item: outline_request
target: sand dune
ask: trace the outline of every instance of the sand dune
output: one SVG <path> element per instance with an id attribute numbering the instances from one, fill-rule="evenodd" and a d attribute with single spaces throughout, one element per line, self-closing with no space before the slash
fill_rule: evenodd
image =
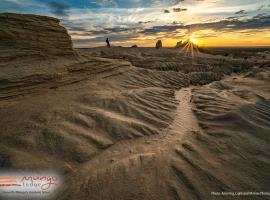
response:
<path id="1" fill-rule="evenodd" d="M 225 191 L 267 191 L 269 187 L 270 162 L 269 158 L 270 104 L 270 83 L 269 56 L 262 60 L 246 60 L 199 53 L 193 57 L 175 49 L 133 48 L 114 47 L 110 48 L 72 49 L 72 56 L 44 53 L 45 57 L 36 56 L 19 58 L 11 61 L 7 58 L 0 62 L 0 149 L 0 167 L 8 169 L 52 169 L 59 170 L 65 178 L 62 192 L 54 199 L 103 199 L 128 200 L 145 199 L 152 200 L 179 199 L 183 200 L 202 199 L 216 199 L 210 192 Z M 32 20 L 43 20 L 55 24 L 57 20 L 33 17 Z M 230 195 L 221 199 L 233 199 Z M 256 199 L 268 199 L 263 196 Z"/>

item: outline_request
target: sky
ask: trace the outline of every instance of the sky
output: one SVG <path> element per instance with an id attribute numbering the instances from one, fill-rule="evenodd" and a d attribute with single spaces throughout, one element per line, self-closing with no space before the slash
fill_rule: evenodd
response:
<path id="1" fill-rule="evenodd" d="M 75 47 L 85 47 L 104 46 L 107 36 L 110 40 L 112 45 L 117 46 L 130 46 L 134 45 L 143 46 L 154 46 L 157 40 L 162 40 L 164 46 L 173 47 L 179 41 L 191 38 L 200 46 L 270 46 L 270 0 L 60 0 L 56 1 L 48 0 L 0 0 L 0 12 L 5 12 L 28 13 L 56 17 L 61 20 L 61 25 L 65 26 L 71 36 Z"/>

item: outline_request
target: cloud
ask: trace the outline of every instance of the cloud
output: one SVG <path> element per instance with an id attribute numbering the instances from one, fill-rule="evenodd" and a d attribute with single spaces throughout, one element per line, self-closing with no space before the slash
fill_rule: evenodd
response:
<path id="1" fill-rule="evenodd" d="M 258 14 L 260 15 L 255 16 L 252 18 L 244 20 L 234 19 L 230 20 L 228 19 L 222 20 L 215 22 L 203 23 L 199 23 L 187 25 L 173 25 L 155 26 L 144 30 L 140 33 L 147 34 L 156 34 L 164 32 L 172 32 L 181 29 L 196 31 L 198 30 L 209 29 L 223 31 L 230 31 L 248 29 L 269 28 L 270 28 L 270 15 Z"/>
<path id="2" fill-rule="evenodd" d="M 132 31 L 136 31 L 138 29 L 136 28 L 129 28 L 117 27 L 114 27 L 110 28 L 105 28 L 103 29 L 109 33 L 121 33 L 119 32 L 127 33 Z"/>
<path id="3" fill-rule="evenodd" d="M 234 13 L 236 14 L 246 14 L 245 10 L 240 10 L 236 12 Z"/>
<path id="4" fill-rule="evenodd" d="M 21 6 L 18 2 L 14 1 L 5 0 L 1 0 L 0 3 L 0 10 L 3 10 L 8 8 L 9 9 L 19 9 Z"/>
<path id="5" fill-rule="evenodd" d="M 176 5 L 180 3 L 186 1 L 184 0 L 175 0 L 173 4 Z"/>
<path id="6" fill-rule="evenodd" d="M 85 43 L 94 43 L 101 42 L 105 43 L 105 39 L 108 37 L 109 37 L 111 41 L 115 42 L 119 42 L 123 41 L 127 42 L 128 41 L 137 39 L 137 36 L 138 35 L 130 33 L 132 34 L 119 34 L 109 35 L 96 36 L 95 38 L 83 39 L 78 39 L 74 38 L 73 40 L 75 44 L 75 45 L 79 45 Z"/>
<path id="7" fill-rule="evenodd" d="M 182 2 L 184 2 L 184 0 L 144 0 L 144 2 L 148 1 L 149 2 L 149 6 L 150 5 L 153 7 L 155 7 L 155 5 L 164 6 L 173 6 L 178 5 Z"/>
<path id="8" fill-rule="evenodd" d="M 115 0 L 94 0 L 90 1 L 90 2 L 98 5 L 104 7 L 116 7 L 117 5 L 117 1 Z"/>
<path id="9" fill-rule="evenodd" d="M 257 10 L 259 11 L 267 7 L 268 6 L 264 4 L 260 6 L 259 6 Z"/>
<path id="10" fill-rule="evenodd" d="M 142 24 L 150 24 L 156 22 L 151 20 L 139 21 L 132 25 L 122 25 L 114 26 L 109 24 L 97 26 L 91 25 L 84 29 L 74 26 L 70 29 L 72 30 L 71 35 L 75 45 L 93 46 L 102 45 L 108 36 L 114 44 L 118 42 L 122 45 L 128 45 L 133 42 L 143 44 L 148 41 L 167 38 L 177 39 L 182 37 L 191 32 L 195 34 L 196 38 L 208 38 L 219 37 L 220 34 L 227 33 L 251 34 L 256 33 L 261 30 L 269 30 L 270 26 L 270 15 L 264 14 L 260 14 L 248 19 L 245 15 L 240 15 L 232 17 L 228 17 L 222 20 L 215 19 L 214 21 L 202 22 L 199 23 L 185 24 L 179 21 L 170 22 L 169 25 L 157 25 L 149 28 L 149 25 L 145 28 Z"/>
<path id="11" fill-rule="evenodd" d="M 242 18 L 246 17 L 246 15 L 241 15 L 239 16 L 240 15 L 236 16 L 227 17 L 226 20 L 240 20 Z"/>
<path id="12" fill-rule="evenodd" d="M 86 35 L 90 36 L 88 35 L 99 37 L 101 34 L 101 36 L 108 35 L 119 35 L 117 36 L 129 34 L 133 33 L 134 34 L 139 32 L 143 30 L 141 27 L 132 28 L 124 27 L 116 27 L 118 26 L 113 27 L 109 27 L 101 28 L 103 27 L 98 27 L 94 26 L 96 27 L 91 27 L 90 30 L 82 29 L 81 29 L 77 27 L 70 27 L 69 30 L 71 33 L 71 35 L 78 34 L 87 36 Z"/>
<path id="13" fill-rule="evenodd" d="M 91 5 L 98 5 L 99 7 L 108 8 L 115 8 L 113 7 L 122 8 L 143 8 L 141 7 L 148 8 L 152 8 L 157 7 L 161 8 L 165 6 L 173 6 L 178 5 L 185 0 L 89 0 Z"/>
<path id="14" fill-rule="evenodd" d="M 35 0 L 23 0 L 25 1 L 17 0 L 0 0 L 0 12 L 7 12 L 24 13 L 38 13 L 42 14 L 45 6 L 42 4 L 34 4 L 37 3 Z M 33 8 L 35 8 L 35 12 L 33 12 Z"/>
<path id="15" fill-rule="evenodd" d="M 51 2 L 49 2 L 48 5 L 51 10 L 52 13 L 58 16 L 68 16 L 68 12 L 70 8 L 71 7 L 67 4 L 57 2 L 53 1 Z"/>
<path id="16" fill-rule="evenodd" d="M 145 24 L 154 23 L 155 21 L 150 20 L 148 21 L 140 21 L 137 23 L 141 24 Z"/>
<path id="17" fill-rule="evenodd" d="M 173 12 L 178 12 L 187 11 L 189 9 L 185 8 L 173 8 Z"/>
<path id="18" fill-rule="evenodd" d="M 172 24 L 175 25 L 183 25 L 183 22 L 181 22 L 173 21 Z"/>

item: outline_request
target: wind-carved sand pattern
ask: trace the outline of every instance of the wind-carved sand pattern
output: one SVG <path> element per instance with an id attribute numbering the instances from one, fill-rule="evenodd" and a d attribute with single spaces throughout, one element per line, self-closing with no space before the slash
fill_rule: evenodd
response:
<path id="1" fill-rule="evenodd" d="M 196 124 L 196 120 L 191 108 L 191 89 L 187 88 L 176 92 L 175 97 L 178 103 L 174 117 L 174 119 L 168 127 L 161 133 L 146 137 L 141 137 L 135 140 L 125 140 L 116 144 L 109 149 L 105 150 L 101 155 L 95 158 L 91 162 L 85 163 L 81 173 L 83 174 L 77 177 L 85 177 L 85 180 L 78 191 L 74 191 L 73 195 L 79 199 L 86 199 L 88 195 L 93 199 L 106 199 L 110 198 L 115 199 L 167 199 L 167 182 L 169 177 L 170 165 L 170 154 L 174 152 L 174 147 L 178 145 L 182 138 L 185 138 L 187 132 L 197 131 L 199 128 Z M 76 178 L 75 183 L 78 181 Z M 68 194 L 66 198 L 69 198 Z"/>
<path id="2" fill-rule="evenodd" d="M 9 44 L 16 40 L 16 49 L 10 49 L 12 45 L 3 44 L 0 66 L 0 137 L 0 167 L 22 169 L 43 169 L 51 168 L 62 172 L 66 182 L 62 192 L 54 199 L 73 200 L 126 200 L 131 199 L 160 200 L 175 199 L 179 200 L 210 199 L 211 191 L 266 191 L 269 187 L 269 128 L 270 97 L 269 74 L 269 56 L 258 62 L 256 56 L 250 61 L 200 53 L 195 57 L 186 56 L 177 49 L 130 48 L 111 47 L 113 48 L 72 49 L 70 38 L 64 28 L 60 26 L 58 20 L 39 16 L 26 15 L 1 14 L 0 18 L 6 25 L 3 34 L 8 38 Z M 45 29 L 51 37 L 60 37 L 59 41 L 51 39 L 33 49 L 24 42 L 20 44 L 16 34 L 7 34 L 14 31 L 14 26 L 9 26 L 8 19 L 14 24 L 19 16 L 18 27 L 22 27 L 26 23 L 33 30 Z M 33 39 L 44 39 L 44 35 L 35 35 L 37 31 L 22 35 L 31 43 L 35 43 Z M 53 24 L 52 29 L 48 29 L 48 24 Z M 49 48 L 47 42 L 52 44 L 53 48 Z M 222 199 L 231 199 L 230 195 Z M 31 33 L 33 37 L 27 38 Z"/>
<path id="3" fill-rule="evenodd" d="M 131 139 L 158 134 L 164 129 L 173 118 L 171 113 L 175 108 L 174 91 L 165 91 L 143 90 L 141 91 L 135 91 L 128 93 L 119 94 L 119 96 L 111 98 L 107 96 L 103 97 L 101 96 L 97 99 L 92 98 L 89 96 L 84 96 L 74 109 L 77 112 L 73 112 L 69 115 L 65 114 L 60 126 L 63 135 L 69 135 L 82 138 L 90 142 L 87 149 L 88 154 L 76 161 L 85 161 L 90 160 L 97 151 L 107 148 L 118 141 Z M 162 97 L 163 94 L 166 98 L 166 103 Z M 154 102 L 149 106 L 149 102 Z M 79 155 L 77 151 L 77 156 Z"/>
<path id="4" fill-rule="evenodd" d="M 257 87 L 267 89 L 259 80 L 256 85 L 251 85 L 250 80 L 240 78 L 236 88 L 233 83 L 237 82 L 233 79 L 217 82 L 193 90 L 194 96 L 193 100 L 194 104 L 194 111 L 197 115 L 199 124 L 202 130 L 193 133 L 190 138 L 176 149 L 173 157 L 172 166 L 173 175 L 177 177 L 178 181 L 174 181 L 170 183 L 171 192 L 175 195 L 175 199 L 211 199 L 210 191 L 240 191 L 245 190 L 266 191 L 269 184 L 269 160 L 270 102 L 263 97 L 255 93 Z M 260 199 L 263 197 L 253 197 L 253 199 Z M 247 86 L 254 90 L 247 90 Z M 265 96 L 269 99 L 269 93 Z M 244 90 L 240 85 L 244 85 Z"/>

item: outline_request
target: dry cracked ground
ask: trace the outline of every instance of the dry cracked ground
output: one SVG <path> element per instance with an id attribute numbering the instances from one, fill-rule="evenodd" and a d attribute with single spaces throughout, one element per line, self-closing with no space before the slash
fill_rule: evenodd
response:
<path id="1" fill-rule="evenodd" d="M 196 200 L 221 199 L 232 199 L 231 196 L 211 196 L 211 192 L 224 191 L 270 191 L 270 73 L 269 56 L 262 58 L 256 55 L 248 60 L 197 53 L 194 57 L 182 53 L 176 49 L 128 48 L 114 47 L 112 48 L 77 49 L 75 58 L 44 57 L 34 60 L 30 58 L 13 60 L 9 66 L 1 65 L 1 72 L 7 78 L 1 79 L 0 90 L 0 167 L 10 169 L 52 169 L 60 171 L 64 178 L 63 188 L 54 199 L 63 200 Z M 251 199 L 269 199 L 269 196 L 255 196 Z M 23 72 L 24 76 L 15 76 Z"/>

